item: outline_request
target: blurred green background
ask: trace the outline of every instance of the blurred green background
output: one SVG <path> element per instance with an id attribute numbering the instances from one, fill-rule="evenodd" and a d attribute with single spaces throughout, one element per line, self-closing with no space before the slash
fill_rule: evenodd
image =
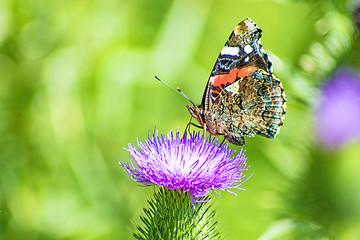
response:
<path id="1" fill-rule="evenodd" d="M 179 86 L 195 103 L 200 103 L 209 74 L 222 47 L 236 24 L 248 16 L 263 30 L 262 43 L 273 62 L 275 75 L 281 79 L 288 99 L 285 123 L 277 137 L 273 140 L 260 137 L 246 139 L 245 147 L 252 178 L 243 185 L 247 191 L 237 191 L 237 197 L 227 193 L 221 194 L 221 199 L 213 198 L 212 202 L 218 210 L 217 216 L 226 239 L 360 239 L 360 145 L 355 140 L 335 149 L 327 149 L 318 145 L 314 127 L 314 113 L 322 85 L 340 65 L 360 69 L 359 35 L 354 21 L 355 1 L 237 0 L 177 0 L 171 1 L 125 0 L 1 0 L 0 5 L 0 239 L 133 239 L 132 235 L 147 200 L 153 194 L 153 188 L 138 187 L 120 166 L 117 161 L 128 162 L 129 154 L 123 149 L 129 142 L 136 145 L 136 137 L 142 142 L 155 127 L 163 133 L 179 128 L 183 131 L 190 117 L 185 107 L 186 100 L 155 80 L 153 74 L 175 87 Z"/>

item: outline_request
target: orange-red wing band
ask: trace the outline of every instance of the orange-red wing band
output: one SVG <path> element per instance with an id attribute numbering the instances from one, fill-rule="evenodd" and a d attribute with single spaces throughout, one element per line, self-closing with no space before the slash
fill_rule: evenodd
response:
<path id="1" fill-rule="evenodd" d="M 212 85 L 214 88 L 218 88 L 221 90 L 223 90 L 223 86 L 227 86 L 230 84 L 234 83 L 237 79 L 242 78 L 246 76 L 255 71 L 256 71 L 257 68 L 252 66 L 248 66 L 241 69 L 234 69 L 230 70 L 230 72 L 226 74 L 220 74 L 214 77 L 214 79 Z"/>

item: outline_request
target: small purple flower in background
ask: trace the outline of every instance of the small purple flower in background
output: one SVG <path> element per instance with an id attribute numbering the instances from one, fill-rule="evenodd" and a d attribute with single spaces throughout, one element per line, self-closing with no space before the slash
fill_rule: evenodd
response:
<path id="1" fill-rule="evenodd" d="M 360 29 L 360 0 L 356 0 L 358 1 L 355 1 L 355 22 L 358 28 Z"/>
<path id="2" fill-rule="evenodd" d="M 196 199 L 206 196 L 212 190 L 220 189 L 235 194 L 228 190 L 232 188 L 241 189 L 239 186 L 248 179 L 243 180 L 243 171 L 247 170 L 246 163 L 246 158 L 242 149 L 233 159 L 231 156 L 235 151 L 229 150 L 227 145 L 219 146 L 218 140 L 206 141 L 198 133 L 189 138 L 186 133 L 183 138 L 179 138 L 179 131 L 177 131 L 176 136 L 171 132 L 167 133 L 167 137 L 163 135 L 157 137 L 157 133 L 145 140 L 145 143 L 138 143 L 139 151 L 129 143 L 127 150 L 138 165 L 136 168 L 131 160 L 131 167 L 127 164 L 120 163 L 125 169 L 133 180 L 146 186 L 155 185 L 161 186 L 171 190 L 179 189 L 189 193 L 193 203 L 200 201 Z"/>
<path id="3" fill-rule="evenodd" d="M 316 127 L 318 139 L 321 145 L 330 148 L 336 148 L 352 140 L 359 139 L 360 137 L 360 78 L 358 74 L 352 70 L 348 69 L 340 69 L 335 74 L 324 86 L 322 90 L 322 97 L 319 105 L 316 111 Z"/>

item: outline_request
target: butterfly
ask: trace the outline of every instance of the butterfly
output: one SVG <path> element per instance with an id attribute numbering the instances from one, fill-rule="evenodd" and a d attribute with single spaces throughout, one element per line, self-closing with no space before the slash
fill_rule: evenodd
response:
<path id="1" fill-rule="evenodd" d="M 233 31 L 221 51 L 212 70 L 203 95 L 202 101 L 200 105 L 186 105 L 186 106 L 192 117 L 196 119 L 200 125 L 193 124 L 190 119 L 190 124 L 200 127 L 214 136 L 222 136 L 231 143 L 237 145 L 244 145 L 245 142 L 244 137 L 251 137 L 258 135 L 269 138 L 274 138 L 278 133 L 280 128 L 283 124 L 284 116 L 286 112 L 286 100 L 285 93 L 280 80 L 275 77 L 272 72 L 272 64 L 268 56 L 260 43 L 260 39 L 262 35 L 262 31 L 251 19 L 247 18 L 238 24 Z"/>

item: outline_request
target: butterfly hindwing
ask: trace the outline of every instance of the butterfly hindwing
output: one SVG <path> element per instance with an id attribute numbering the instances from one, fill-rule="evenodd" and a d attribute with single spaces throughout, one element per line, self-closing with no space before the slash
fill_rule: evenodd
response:
<path id="1" fill-rule="evenodd" d="M 228 86 L 221 92 L 213 104 L 211 110 L 205 114 L 205 120 L 209 128 L 213 128 L 220 132 L 224 133 L 230 142 L 241 146 L 244 142 L 243 137 L 252 137 L 257 134 L 269 138 L 275 137 L 283 123 L 283 119 L 286 109 L 284 102 L 286 101 L 284 92 L 280 81 L 272 75 L 261 69 L 258 69 L 235 83 Z"/>

